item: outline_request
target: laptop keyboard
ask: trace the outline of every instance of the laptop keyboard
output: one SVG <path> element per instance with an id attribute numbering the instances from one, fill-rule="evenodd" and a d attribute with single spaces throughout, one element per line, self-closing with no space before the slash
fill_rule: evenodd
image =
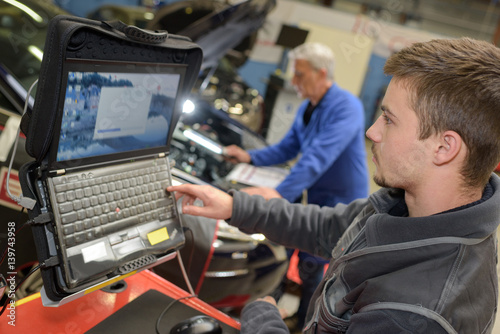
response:
<path id="1" fill-rule="evenodd" d="M 110 175 L 95 175 L 84 174 L 58 177 L 53 179 L 56 200 L 62 226 L 63 241 L 67 248 L 100 238 L 133 226 L 153 221 L 161 221 L 175 217 L 174 202 L 172 196 L 166 194 L 165 189 L 170 183 L 168 167 L 165 160 L 161 158 L 156 166 L 151 166 L 151 162 L 144 162 L 144 167 L 139 169 L 141 162 L 131 164 L 130 171 L 120 165 L 120 172 L 114 172 Z"/>

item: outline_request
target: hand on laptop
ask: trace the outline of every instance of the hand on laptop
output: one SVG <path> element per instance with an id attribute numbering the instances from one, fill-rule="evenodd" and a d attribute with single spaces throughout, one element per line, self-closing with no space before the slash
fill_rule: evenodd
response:
<path id="1" fill-rule="evenodd" d="M 167 191 L 174 192 L 176 199 L 183 197 L 182 202 L 182 212 L 188 214 L 196 216 L 203 216 L 208 218 L 221 219 L 229 219 L 232 215 L 232 211 L 233 199 L 230 195 L 211 186 L 203 185 L 199 185 L 183 184 L 183 185 L 167 187 Z M 202 201 L 204 205 L 203 207 L 193 205 L 196 199 L 198 199 Z"/>

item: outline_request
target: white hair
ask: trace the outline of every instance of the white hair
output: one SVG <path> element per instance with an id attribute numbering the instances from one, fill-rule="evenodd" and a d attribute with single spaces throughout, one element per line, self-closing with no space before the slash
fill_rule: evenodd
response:
<path id="1" fill-rule="evenodd" d="M 333 80 L 334 75 L 335 57 L 333 52 L 330 48 L 323 44 L 310 42 L 311 43 L 305 43 L 296 47 L 288 53 L 288 58 L 291 60 L 295 60 L 299 59 L 308 61 L 313 68 L 317 70 L 326 69 L 328 79 Z"/>

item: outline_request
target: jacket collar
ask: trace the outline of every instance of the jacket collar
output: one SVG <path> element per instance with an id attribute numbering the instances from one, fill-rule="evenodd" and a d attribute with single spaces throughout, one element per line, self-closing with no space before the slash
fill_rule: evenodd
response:
<path id="1" fill-rule="evenodd" d="M 405 242 L 423 239 L 442 237 L 447 236 L 469 238 L 483 238 L 495 232 L 500 222 L 500 178 L 493 173 L 488 183 L 493 188 L 493 193 L 490 198 L 479 202 L 475 205 L 461 208 L 426 217 L 407 217 L 407 212 L 403 191 L 395 189 L 383 189 L 371 195 L 369 199 L 375 209 L 376 213 L 367 219 L 366 226 L 366 238 L 369 246 Z"/>

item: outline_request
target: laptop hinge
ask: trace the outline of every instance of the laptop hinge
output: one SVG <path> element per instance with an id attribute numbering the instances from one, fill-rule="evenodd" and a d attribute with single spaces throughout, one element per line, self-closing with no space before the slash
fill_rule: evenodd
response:
<path id="1" fill-rule="evenodd" d="M 60 169 L 55 171 L 56 175 L 62 175 L 66 173 L 65 169 Z"/>
<path id="2" fill-rule="evenodd" d="M 49 175 L 52 176 L 57 176 L 64 175 L 66 174 L 66 170 L 64 169 L 57 169 L 59 170 L 54 170 L 49 172 Z"/>

